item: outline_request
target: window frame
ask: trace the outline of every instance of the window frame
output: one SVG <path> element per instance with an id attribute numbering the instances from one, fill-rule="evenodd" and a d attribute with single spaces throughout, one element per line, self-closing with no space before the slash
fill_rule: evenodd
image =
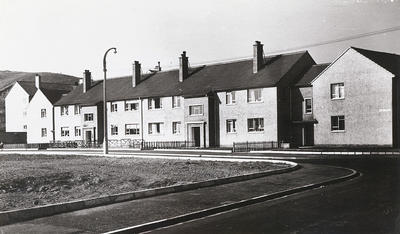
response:
<path id="1" fill-rule="evenodd" d="M 345 115 L 337 115 L 335 116 L 331 116 L 331 132 L 344 132 L 346 131 L 345 124 Z M 336 125 L 333 124 L 336 122 Z"/>
<path id="2" fill-rule="evenodd" d="M 85 113 L 84 116 L 84 122 L 90 122 L 94 121 L 94 114 L 92 113 Z M 91 119 L 88 118 L 87 120 L 86 116 L 91 116 Z"/>
<path id="3" fill-rule="evenodd" d="M 81 107 L 82 109 L 81 105 L 75 104 L 74 107 L 74 114 L 77 115 L 81 114 Z"/>
<path id="4" fill-rule="evenodd" d="M 151 135 L 159 135 L 163 134 L 163 129 L 164 123 L 162 122 L 151 122 L 153 123 L 148 123 L 148 134 Z M 156 129 L 158 129 L 158 132 L 153 133 L 153 129 L 152 125 L 156 125 L 157 126 Z"/>
<path id="5" fill-rule="evenodd" d="M 110 112 L 118 112 L 118 103 L 116 102 L 110 102 Z"/>
<path id="6" fill-rule="evenodd" d="M 75 126 L 74 129 L 74 133 L 76 137 L 79 136 L 81 136 L 81 130 L 79 126 Z"/>
<path id="7" fill-rule="evenodd" d="M 189 105 L 189 116 L 203 116 L 204 114 L 204 105 L 202 104 L 195 104 L 193 105 Z M 201 113 L 192 113 L 191 109 L 195 107 L 201 107 Z"/>
<path id="8" fill-rule="evenodd" d="M 248 118 L 247 121 L 247 129 L 248 133 L 261 133 L 265 131 L 264 118 Z M 250 127 L 250 122 L 252 126 L 253 125 L 251 129 Z M 251 130 L 252 129 L 254 130 Z"/>
<path id="9" fill-rule="evenodd" d="M 61 116 L 65 116 L 69 115 L 69 110 L 68 105 L 63 105 L 65 106 L 61 106 L 60 109 L 60 114 Z"/>
<path id="10" fill-rule="evenodd" d="M 47 128 L 41 128 L 41 136 L 42 138 L 47 137 Z"/>
<path id="11" fill-rule="evenodd" d="M 181 108 L 182 104 L 181 106 L 181 97 L 179 96 L 172 96 L 172 108 L 174 109 Z"/>
<path id="12" fill-rule="evenodd" d="M 226 105 L 235 105 L 236 103 L 236 91 L 229 91 L 225 93 L 226 103 Z M 229 103 L 228 101 L 229 99 Z"/>
<path id="13" fill-rule="evenodd" d="M 263 101 L 263 96 L 262 94 L 263 88 L 255 88 L 253 89 L 247 89 L 247 102 L 250 103 L 262 103 Z M 256 91 L 260 91 L 259 100 L 256 99 Z M 254 100 L 251 99 L 254 98 Z"/>
<path id="14" fill-rule="evenodd" d="M 127 111 L 135 111 L 139 109 L 139 102 L 135 101 L 125 101 L 124 106 L 124 110 Z M 136 109 L 131 107 L 133 106 L 137 106 L 137 108 Z"/>
<path id="15" fill-rule="evenodd" d="M 181 130 L 182 122 L 180 121 L 173 121 L 172 124 L 172 134 L 176 135 L 181 134 Z"/>
<path id="16" fill-rule="evenodd" d="M 61 128 L 60 134 L 61 132 L 61 137 L 69 137 L 70 136 L 69 133 L 69 127 L 61 127 L 60 130 Z"/>
<path id="17" fill-rule="evenodd" d="M 237 120 L 235 119 L 227 119 L 226 122 L 226 133 L 231 134 L 237 133 L 236 124 Z M 232 127 L 233 131 L 229 131 L 230 128 L 231 130 L 231 126 L 230 123 L 232 123 Z"/>
<path id="18" fill-rule="evenodd" d="M 330 90 L 331 100 L 340 100 L 345 98 L 345 87 L 344 82 L 337 82 L 339 83 L 334 83 L 330 84 Z M 338 87 L 337 89 L 334 87 Z M 338 93 L 335 92 L 337 91 Z"/>
<path id="19" fill-rule="evenodd" d="M 162 102 L 162 98 L 161 97 L 157 97 L 155 98 L 149 98 L 148 101 L 148 110 L 158 110 L 163 108 Z M 156 108 L 157 99 L 159 102 L 159 108 Z"/>
<path id="20" fill-rule="evenodd" d="M 304 98 L 303 113 L 307 115 L 308 114 L 312 114 L 313 112 L 313 102 L 312 98 Z M 307 111 L 307 100 L 309 100 L 311 102 L 309 111 Z"/>
<path id="21" fill-rule="evenodd" d="M 129 124 L 125 124 L 125 135 L 140 135 L 140 127 L 138 123 L 133 123 Z M 132 126 L 130 125 L 135 126 L 137 127 L 134 128 L 127 128 L 128 126 Z M 132 134 L 131 132 L 132 129 Z"/>
<path id="22" fill-rule="evenodd" d="M 118 125 L 111 124 L 110 129 L 110 134 L 113 136 L 118 135 Z"/>
<path id="23" fill-rule="evenodd" d="M 41 111 L 41 118 L 46 118 L 47 116 L 47 112 L 46 108 L 42 108 Z"/>

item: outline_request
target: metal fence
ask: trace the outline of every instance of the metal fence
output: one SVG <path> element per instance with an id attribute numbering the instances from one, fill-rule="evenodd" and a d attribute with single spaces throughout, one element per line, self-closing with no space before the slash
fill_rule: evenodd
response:
<path id="1" fill-rule="evenodd" d="M 272 149 L 276 148 L 280 148 L 280 144 L 278 142 L 272 141 L 267 141 L 263 142 L 234 142 L 233 145 L 233 152 L 243 152 L 256 151 Z"/>
<path id="2" fill-rule="evenodd" d="M 149 141 L 144 141 L 142 144 L 142 149 L 146 150 L 159 149 L 186 149 L 195 147 L 195 143 L 192 141 L 153 141 L 155 142 Z"/>

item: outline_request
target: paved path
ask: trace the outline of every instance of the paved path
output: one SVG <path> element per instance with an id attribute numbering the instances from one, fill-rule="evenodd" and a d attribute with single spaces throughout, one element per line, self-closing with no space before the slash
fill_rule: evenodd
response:
<path id="1" fill-rule="evenodd" d="M 301 169 L 288 173 L 269 176 L 252 180 L 206 188 L 142 199 L 89 209 L 41 218 L 25 222 L 0 227 L 0 233 L 95 233 L 104 232 L 176 216 L 183 214 L 251 198 L 313 183 L 320 182 L 349 174 L 348 170 L 329 167 L 318 165 L 303 164 Z"/>

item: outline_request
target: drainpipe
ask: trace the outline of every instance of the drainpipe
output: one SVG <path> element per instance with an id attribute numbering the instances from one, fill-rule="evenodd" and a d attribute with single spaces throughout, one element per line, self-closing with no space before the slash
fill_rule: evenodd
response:
<path id="1" fill-rule="evenodd" d="M 139 97 L 140 103 L 140 113 L 141 129 L 141 148 L 139 149 L 142 149 L 144 138 L 144 134 L 143 119 L 143 99 Z"/>

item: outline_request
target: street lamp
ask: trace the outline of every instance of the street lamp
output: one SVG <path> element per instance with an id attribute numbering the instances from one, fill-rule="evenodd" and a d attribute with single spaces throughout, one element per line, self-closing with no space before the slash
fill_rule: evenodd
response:
<path id="1" fill-rule="evenodd" d="M 109 48 L 105 53 L 103 59 L 103 70 L 104 74 L 103 87 L 103 105 L 104 121 L 104 125 L 103 130 L 104 128 L 103 134 L 104 132 L 103 145 L 103 152 L 105 155 L 108 154 L 108 140 L 107 129 L 108 131 L 107 122 L 107 111 L 106 92 L 106 71 L 107 73 L 106 64 L 106 58 L 109 51 L 114 50 L 115 55 L 117 52 L 116 48 L 112 47 L 114 48 Z"/>

